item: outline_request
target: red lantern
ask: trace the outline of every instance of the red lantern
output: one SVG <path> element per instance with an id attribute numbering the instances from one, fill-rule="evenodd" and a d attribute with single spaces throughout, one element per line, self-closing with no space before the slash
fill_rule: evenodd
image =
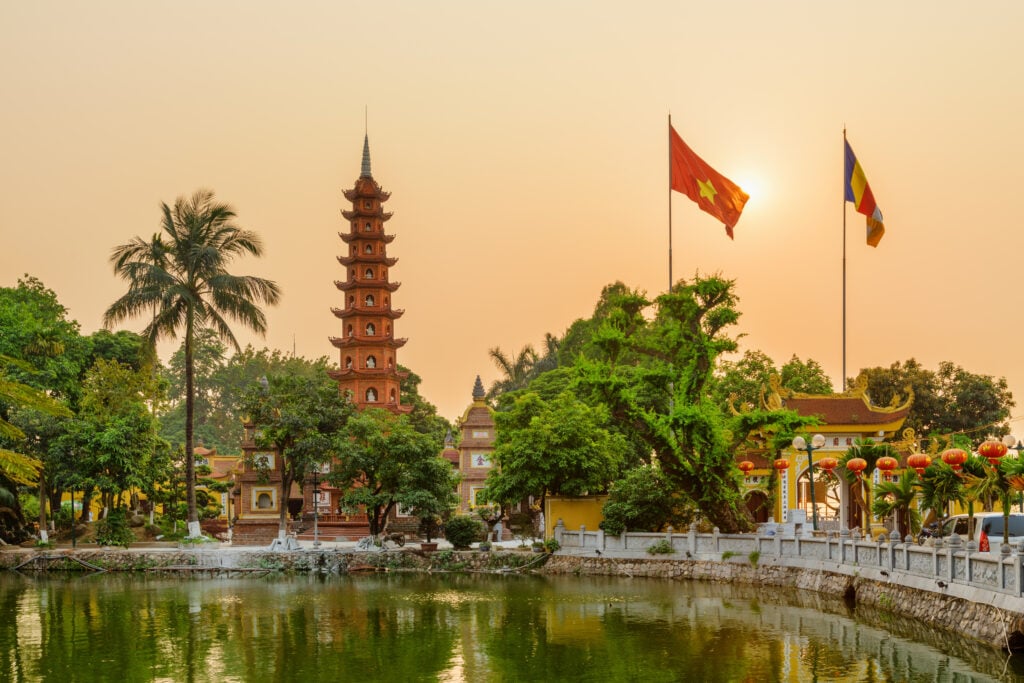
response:
<path id="1" fill-rule="evenodd" d="M 867 462 L 862 458 L 852 458 L 846 462 L 846 469 L 854 473 L 858 478 L 861 477 L 862 473 L 867 466 Z"/>
<path id="2" fill-rule="evenodd" d="M 883 456 L 876 461 L 876 467 L 881 471 L 882 471 L 886 481 L 890 481 L 891 473 L 900 465 L 896 458 L 889 456 Z"/>
<path id="3" fill-rule="evenodd" d="M 944 451 L 941 455 L 941 459 L 955 471 L 960 471 L 962 464 L 967 461 L 968 455 L 964 450 L 957 448 L 952 448 Z"/>
<path id="4" fill-rule="evenodd" d="M 746 475 L 750 473 L 755 467 L 754 463 L 750 461 L 743 461 L 738 464 L 738 468 Z"/>
<path id="5" fill-rule="evenodd" d="M 915 470 L 917 474 L 922 476 L 926 468 L 931 464 L 932 460 L 927 454 L 921 453 L 916 453 L 911 455 L 907 459 L 907 465 Z"/>
<path id="6" fill-rule="evenodd" d="M 818 467 L 825 471 L 826 473 L 831 474 L 834 469 L 838 466 L 838 462 L 836 458 L 832 457 L 826 457 L 821 459 L 818 463 Z"/>
<path id="7" fill-rule="evenodd" d="M 992 438 L 988 438 L 978 447 L 977 451 L 979 455 L 987 459 L 992 467 L 997 467 L 1000 460 L 1007 452 L 1007 446 L 1001 441 Z"/>
<path id="8" fill-rule="evenodd" d="M 780 472 L 784 471 L 788 469 L 790 464 L 785 458 L 780 458 L 773 461 L 773 467 Z"/>

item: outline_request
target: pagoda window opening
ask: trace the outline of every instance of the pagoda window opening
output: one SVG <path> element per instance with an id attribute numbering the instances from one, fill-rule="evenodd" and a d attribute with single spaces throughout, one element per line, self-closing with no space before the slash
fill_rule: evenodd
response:
<path id="1" fill-rule="evenodd" d="M 391 368 L 393 367 L 393 358 L 391 357 L 389 357 L 387 361 L 387 365 L 390 369 Z"/>
<path id="2" fill-rule="evenodd" d="M 391 329 L 390 325 L 386 325 L 385 330 L 385 336 L 386 336 L 390 335 L 391 331 Z"/>
<path id="3" fill-rule="evenodd" d="M 372 254 L 373 252 L 373 248 L 371 244 L 366 244 L 364 248 L 364 253 L 368 254 Z"/>
<path id="4" fill-rule="evenodd" d="M 377 401 L 377 392 L 374 388 L 370 388 L 366 390 L 365 396 L 368 403 L 373 403 Z"/>
<path id="5" fill-rule="evenodd" d="M 370 307 L 375 306 L 375 299 L 372 294 L 368 294 L 365 298 L 365 306 Z"/>
<path id="6" fill-rule="evenodd" d="M 364 232 L 368 232 L 372 231 L 372 227 L 371 223 L 367 222 L 364 226 Z"/>
<path id="7" fill-rule="evenodd" d="M 350 278 L 355 278 L 355 271 L 354 269 L 350 269 Z"/>
<path id="8" fill-rule="evenodd" d="M 354 295 L 350 295 L 348 300 L 349 306 L 350 308 L 354 307 L 355 303 Z"/>
<path id="9" fill-rule="evenodd" d="M 354 329 L 353 327 L 350 323 L 347 327 L 347 336 L 349 337 L 353 337 L 354 335 Z"/>
<path id="10" fill-rule="evenodd" d="M 390 403 L 395 403 L 397 402 L 396 397 L 396 391 L 395 389 L 391 389 L 389 399 Z"/>
<path id="11" fill-rule="evenodd" d="M 386 268 L 381 270 L 381 278 L 386 280 L 387 272 Z"/>
<path id="12" fill-rule="evenodd" d="M 374 279 L 374 274 L 372 268 L 367 268 L 365 272 L 365 279 Z"/>
<path id="13" fill-rule="evenodd" d="M 363 204 L 364 208 L 368 209 L 371 208 L 371 202 L 368 200 L 364 200 Z"/>
<path id="14" fill-rule="evenodd" d="M 345 365 L 346 369 L 348 369 L 352 367 L 352 359 L 349 355 L 345 360 Z"/>
<path id="15" fill-rule="evenodd" d="M 375 336 L 376 332 L 376 329 L 373 323 L 367 323 L 365 330 L 367 336 Z"/>
<path id="16" fill-rule="evenodd" d="M 376 368 L 376 360 L 375 356 L 371 355 L 366 358 L 366 367 L 371 369 Z"/>

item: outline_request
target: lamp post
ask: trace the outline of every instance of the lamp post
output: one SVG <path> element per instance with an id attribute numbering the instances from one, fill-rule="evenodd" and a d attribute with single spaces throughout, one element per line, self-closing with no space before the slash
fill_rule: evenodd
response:
<path id="1" fill-rule="evenodd" d="M 318 514 L 320 490 L 319 485 L 319 471 L 315 468 L 311 474 L 313 490 L 312 495 L 314 511 L 314 535 L 313 548 L 319 548 L 321 544 L 320 544 L 318 532 Z"/>
<path id="2" fill-rule="evenodd" d="M 1017 455 L 1016 456 L 1019 460 L 1022 449 L 1024 451 L 1024 444 L 1013 435 L 1008 434 L 1003 437 L 1002 442 L 1008 449 L 1016 451 Z M 1024 495 L 1020 495 L 1020 509 L 1023 514 L 1024 512 Z"/>
<path id="3" fill-rule="evenodd" d="M 821 449 L 825 444 L 826 440 L 824 436 L 820 434 L 814 434 L 809 445 L 803 437 L 798 436 L 793 439 L 792 445 L 794 449 L 807 452 L 808 460 L 808 470 L 810 497 L 812 512 L 812 529 L 817 532 L 817 512 L 815 498 L 813 471 L 813 462 L 812 455 L 813 451 Z"/>

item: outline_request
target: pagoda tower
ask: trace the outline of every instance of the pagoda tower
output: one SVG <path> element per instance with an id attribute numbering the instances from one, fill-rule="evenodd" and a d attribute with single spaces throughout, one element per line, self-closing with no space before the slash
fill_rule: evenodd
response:
<path id="1" fill-rule="evenodd" d="M 347 254 L 338 257 L 338 261 L 346 270 L 346 279 L 334 282 L 344 297 L 344 308 L 332 308 L 332 312 L 342 322 L 343 336 L 330 338 L 331 343 L 340 351 L 340 368 L 328 374 L 339 383 L 339 392 L 350 395 L 350 400 L 361 410 L 367 407 L 382 407 L 397 413 L 408 413 L 412 407 L 400 404 L 400 381 L 409 374 L 398 371 L 396 351 L 407 342 L 394 336 L 394 323 L 405 311 L 392 308 L 391 297 L 401 283 L 389 281 L 389 270 L 398 260 L 387 256 L 387 247 L 396 236 L 384 233 L 384 225 L 393 215 L 383 211 L 383 205 L 390 197 L 372 177 L 368 136 L 364 136 L 361 172 L 353 188 L 344 192 L 345 198 L 353 204 L 351 210 L 341 211 L 349 226 L 348 232 L 339 232 L 339 236 L 347 246 Z"/>

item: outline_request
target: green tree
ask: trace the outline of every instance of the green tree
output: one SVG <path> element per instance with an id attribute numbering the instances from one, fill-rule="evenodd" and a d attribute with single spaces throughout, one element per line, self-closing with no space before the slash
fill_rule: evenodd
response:
<path id="1" fill-rule="evenodd" d="M 139 238 L 115 248 L 111 258 L 115 274 L 129 282 L 129 290 L 106 310 L 104 320 L 106 327 L 139 315 L 152 315 L 143 332 L 154 344 L 158 338 L 182 335 L 185 343 L 185 390 L 186 410 L 185 433 L 186 482 L 190 536 L 199 535 L 196 505 L 193 424 L 195 395 L 193 346 L 200 330 L 211 329 L 237 351 L 239 345 L 229 325 L 229 318 L 261 334 L 266 331 L 266 318 L 259 304 L 276 305 L 280 295 L 278 286 L 272 281 L 257 277 L 232 275 L 226 270 L 229 263 L 236 255 L 262 255 L 262 246 L 257 234 L 234 225 L 236 214 L 229 205 L 216 202 L 212 192 L 201 189 L 190 198 L 179 197 L 173 207 L 162 204 L 162 235 L 148 242 Z"/>
<path id="2" fill-rule="evenodd" d="M 833 394 L 830 380 L 816 361 L 810 359 L 804 362 L 795 355 L 779 369 L 765 352 L 747 349 L 738 361 L 720 360 L 717 365 L 711 390 L 715 401 L 726 410 L 731 405 L 737 408 L 746 405 L 757 407 L 761 405 L 761 399 L 772 375 L 779 375 L 781 387 L 798 392 L 813 394 Z"/>
<path id="3" fill-rule="evenodd" d="M 903 362 L 895 362 L 887 368 L 881 367 L 868 368 L 862 371 L 867 375 L 869 395 L 876 404 L 885 405 L 897 395 L 905 395 L 907 385 L 913 389 L 914 401 L 905 425 L 923 435 L 977 430 L 983 428 L 986 433 L 1002 435 L 1008 433 L 1007 421 L 1015 404 L 1005 379 L 971 373 L 949 361 L 940 362 L 938 371 L 928 370 L 913 358 Z"/>
<path id="4" fill-rule="evenodd" d="M 614 295 L 591 345 L 595 352 L 577 360 L 581 390 L 589 393 L 591 402 L 599 402 L 611 407 L 613 419 L 627 426 L 652 449 L 674 489 L 689 498 L 722 532 L 731 533 L 748 529 L 753 524 L 743 500 L 734 455 L 752 431 L 791 431 L 808 421 L 787 410 L 754 410 L 729 418 L 711 396 L 712 372 L 720 355 L 736 350 L 736 343 L 726 332 L 739 318 L 733 282 L 715 276 L 679 282 L 672 291 L 651 302 L 641 292 Z M 647 315 L 653 303 L 654 313 Z"/>
<path id="5" fill-rule="evenodd" d="M 614 482 L 609 492 L 609 498 L 602 510 L 604 520 L 601 525 L 608 534 L 619 535 L 624 531 L 657 532 L 671 525 L 678 530 L 684 529 L 696 516 L 697 510 L 684 496 L 672 493 L 672 485 L 658 468 L 651 466 L 641 466 L 628 471 L 623 478 Z"/>
<path id="6" fill-rule="evenodd" d="M 166 444 L 158 437 L 158 422 L 148 408 L 158 390 L 153 374 L 147 369 L 137 370 L 117 362 L 99 359 L 87 373 L 83 386 L 79 412 L 71 423 L 65 444 L 77 457 L 71 460 L 70 472 L 63 473 L 65 479 L 77 478 L 78 486 L 98 489 L 103 496 L 102 503 L 108 509 L 116 509 L 122 491 L 146 488 L 165 472 L 155 469 L 158 451 L 166 449 Z"/>
<path id="7" fill-rule="evenodd" d="M 354 410 L 352 404 L 339 396 L 336 384 L 324 373 L 314 377 L 292 374 L 272 375 L 267 378 L 266 388 L 258 385 L 248 392 L 242 404 L 243 408 L 260 428 L 257 446 L 276 449 L 281 462 L 280 501 L 288 500 L 294 482 L 301 486 L 313 471 L 332 461 L 337 454 L 336 447 L 344 438 L 346 424 Z M 280 512 L 280 530 L 287 530 L 287 508 L 282 504 Z"/>
<path id="8" fill-rule="evenodd" d="M 398 371 L 407 373 L 400 386 L 402 405 L 411 406 L 412 409 L 409 414 L 410 421 L 418 432 L 430 435 L 440 449 L 443 444 L 446 433 L 452 428 L 451 423 L 442 416 L 438 415 L 436 407 L 420 395 L 419 386 L 422 380 L 418 374 L 399 364 Z"/>
<path id="9" fill-rule="evenodd" d="M 370 408 L 349 419 L 346 431 L 335 439 L 335 447 L 338 457 L 328 478 L 333 484 L 343 490 L 341 505 L 350 509 L 365 508 L 371 533 L 377 535 L 382 531 L 391 512 L 398 505 L 421 510 L 451 510 L 457 502 L 455 490 L 459 478 L 449 463 L 439 456 L 437 446 L 431 436 L 418 432 L 405 415 L 397 416 L 383 409 Z"/>
<path id="10" fill-rule="evenodd" d="M 590 407 L 577 399 L 567 390 L 548 402 L 532 391 L 516 398 L 509 411 L 495 413 L 496 436 L 493 458 L 495 466 L 488 474 L 485 494 L 486 499 L 508 506 L 531 496 L 540 497 L 542 506 L 545 495 L 580 495 L 605 491 L 620 473 L 629 444 L 622 435 L 611 432 L 606 428 L 610 415 L 604 406 Z"/>

